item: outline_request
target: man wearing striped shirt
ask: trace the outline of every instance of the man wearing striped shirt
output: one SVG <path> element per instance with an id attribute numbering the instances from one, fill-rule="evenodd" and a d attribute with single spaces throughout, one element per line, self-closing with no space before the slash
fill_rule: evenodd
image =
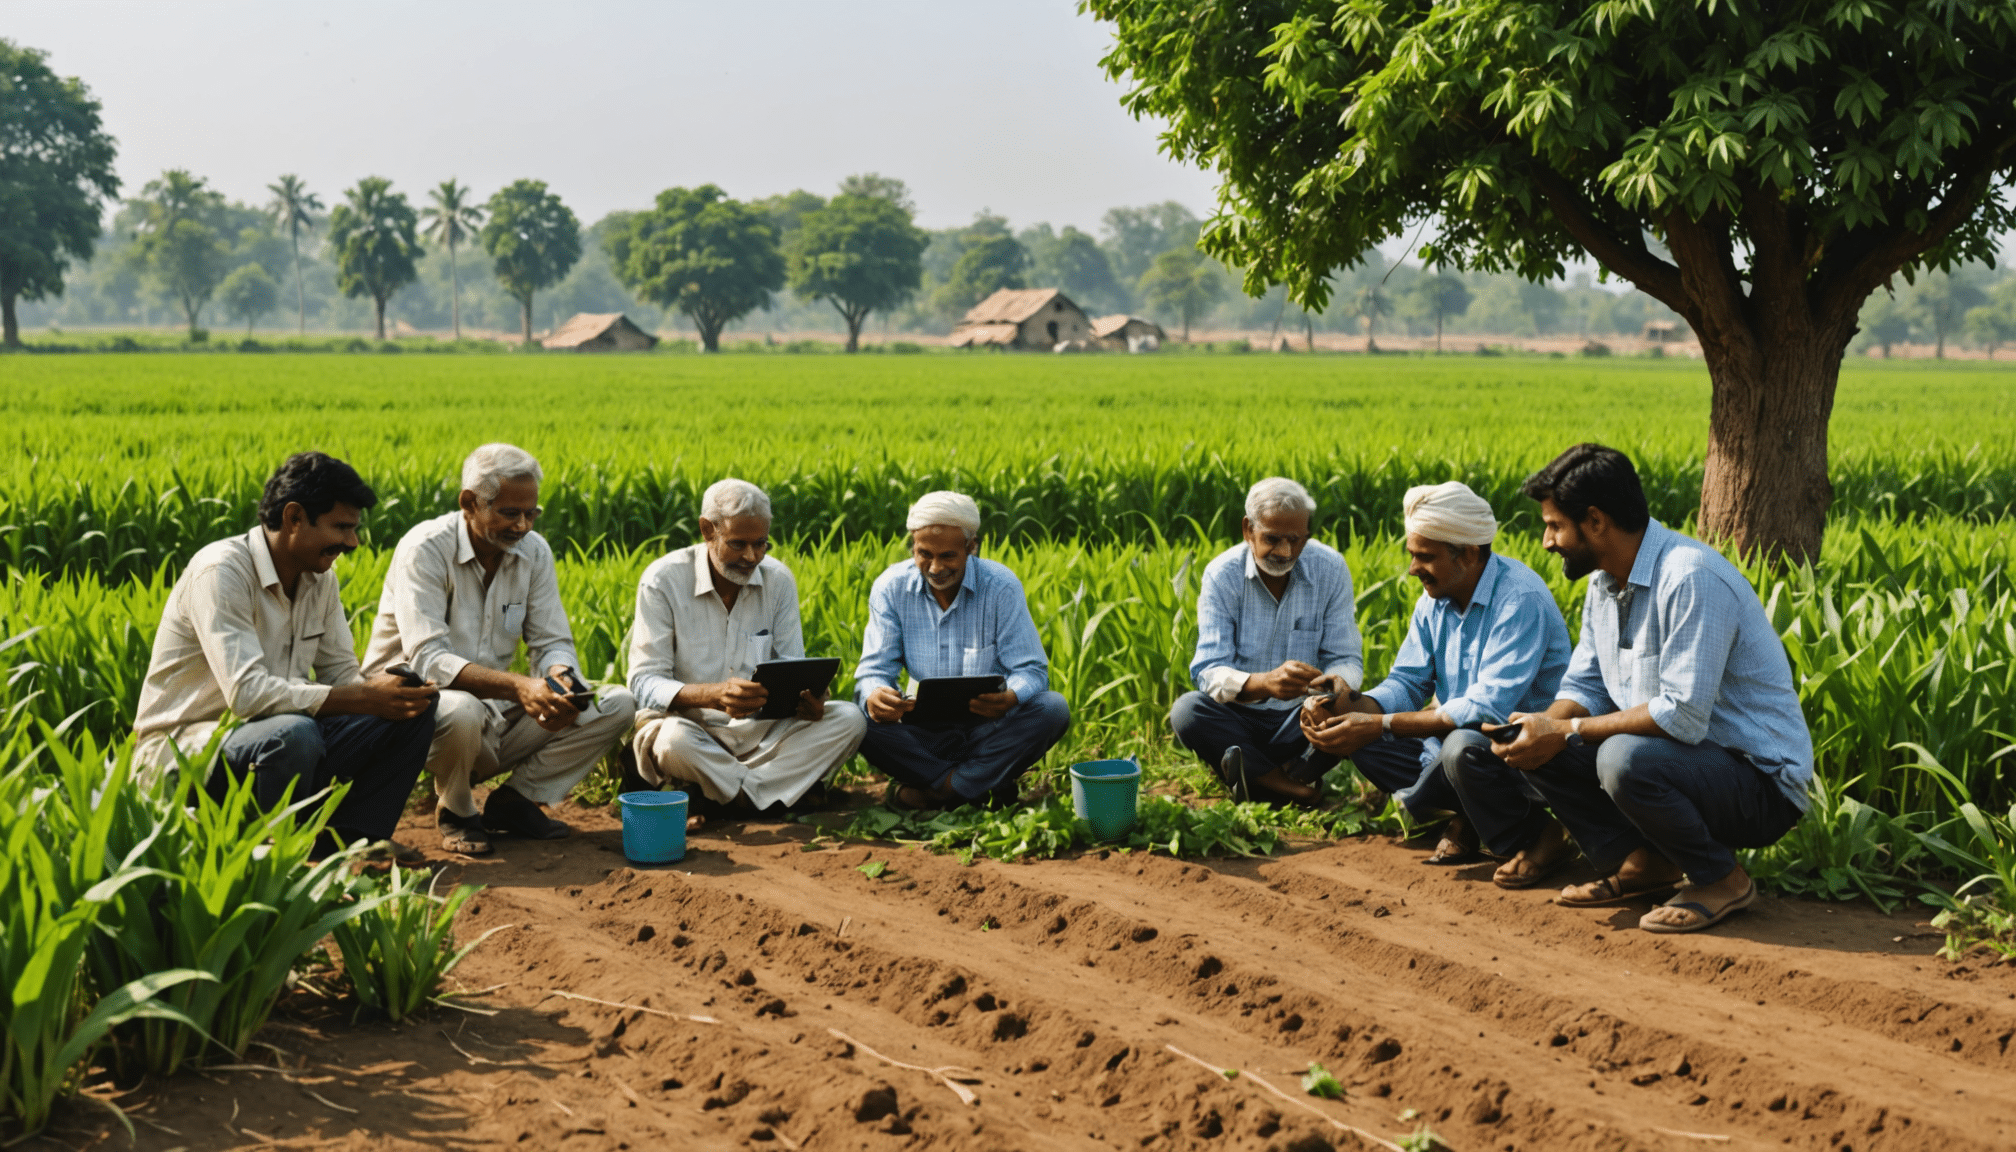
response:
<path id="1" fill-rule="evenodd" d="M 1363 678 L 1362 642 L 1356 622 L 1352 577 L 1340 553 L 1311 537 L 1315 503 L 1302 484 L 1276 476 L 1259 481 L 1247 492 L 1241 542 L 1210 561 L 1200 582 L 1197 647 L 1190 671 L 1197 689 L 1177 699 L 1169 718 L 1178 740 L 1201 757 L 1241 799 L 1310 804 L 1318 799 L 1316 763 L 1302 758 L 1308 747 L 1297 717 L 1300 701 L 1314 693 L 1353 697 Z"/>
<path id="2" fill-rule="evenodd" d="M 1069 708 L 1062 696 L 1048 689 L 1048 663 L 1020 583 L 1006 566 L 978 557 L 980 513 L 972 498 L 953 492 L 933 492 L 912 506 L 906 524 L 911 536 L 912 556 L 887 569 L 873 585 L 862 657 L 856 672 L 856 697 L 870 719 L 859 749 L 865 761 L 897 782 L 896 804 L 913 809 L 932 809 L 985 800 L 1013 802 L 1018 778 L 1060 739 L 1069 725 Z M 943 677 L 1000 676 L 1005 689 L 973 698 L 970 722 L 933 729 L 903 722 L 917 704 L 896 689 L 900 669 L 914 681 Z"/>

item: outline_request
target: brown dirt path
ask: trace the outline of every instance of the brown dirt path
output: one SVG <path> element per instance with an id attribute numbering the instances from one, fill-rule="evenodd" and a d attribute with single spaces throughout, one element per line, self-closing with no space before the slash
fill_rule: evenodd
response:
<path id="1" fill-rule="evenodd" d="M 1909 914 L 1768 899 L 1715 934 L 1655 938 L 1631 928 L 1642 909 L 1572 910 L 1490 886 L 1485 870 L 1420 867 L 1421 852 L 1382 841 L 1324 844 L 1273 859 L 1193 862 L 1118 854 L 1010 866 L 856 845 L 808 850 L 809 827 L 726 824 L 670 868 L 628 868 L 609 814 L 569 812 L 582 833 L 567 842 L 503 845 L 499 858 L 458 867 L 460 877 L 492 886 L 469 910 L 464 936 L 510 923 L 457 972 L 498 1014 L 443 1013 L 411 1026 L 276 1023 L 266 1034 L 289 1072 L 208 1072 L 135 1094 L 146 1152 L 278 1145 L 339 1148 L 1270 1149 L 1380 1148 L 1346 1127 L 1392 1141 L 1424 1120 L 1456 1151 L 1793 1148 L 1852 1151 L 2016 1148 L 2016 971 L 1956 969 L 1935 959 Z M 1312 1059 L 1328 1065 L 1348 1089 L 1342 1102 L 1305 1097 L 1297 1077 Z M 1171 1044 L 1214 1065 L 1245 1068 L 1316 1110 L 1293 1108 L 1244 1077 L 1230 1081 L 1170 1053 Z M 971 1107 L 935 1078 L 877 1060 L 863 1046 L 905 1064 L 970 1069 Z M 891 862 L 878 880 L 856 870 L 869 858 Z"/>

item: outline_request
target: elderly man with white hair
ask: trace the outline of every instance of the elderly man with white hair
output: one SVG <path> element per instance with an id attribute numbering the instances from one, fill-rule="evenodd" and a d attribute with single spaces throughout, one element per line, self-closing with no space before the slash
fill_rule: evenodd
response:
<path id="1" fill-rule="evenodd" d="M 1515 712 L 1540 710 L 1553 701 L 1572 653 L 1564 618 L 1544 580 L 1520 561 L 1492 552 L 1498 524 L 1488 503 L 1459 481 L 1409 488 L 1402 501 L 1410 574 L 1423 585 L 1405 640 L 1386 679 L 1354 701 L 1304 705 L 1301 722 L 1304 735 L 1322 754 L 1321 767 L 1347 756 L 1362 775 L 1398 799 L 1418 821 L 1453 812 L 1427 864 L 1459 864 L 1475 860 L 1479 845 L 1477 823 L 1467 818 L 1456 778 L 1459 769 L 1494 775 L 1510 784 L 1518 811 L 1491 813 L 1492 852 L 1509 857 L 1537 841 L 1546 823 L 1545 811 L 1520 789 L 1519 773 L 1499 759 L 1478 725 L 1502 723 Z"/>
<path id="2" fill-rule="evenodd" d="M 1307 744 L 1295 719 L 1298 702 L 1315 692 L 1351 696 L 1363 679 L 1362 642 L 1356 622 L 1352 577 L 1341 553 L 1311 537 L 1316 504 L 1301 483 L 1274 476 L 1255 483 L 1247 494 L 1241 526 L 1243 539 L 1207 564 L 1200 582 L 1197 649 L 1189 670 L 1197 689 L 1177 699 L 1169 718 L 1177 738 L 1216 772 L 1237 798 L 1310 805 L 1320 800 L 1319 774 L 1306 771 Z"/>
<path id="3" fill-rule="evenodd" d="M 565 838 L 572 829 L 541 809 L 561 801 L 630 726 L 635 702 L 621 686 L 604 688 L 587 713 L 546 683 L 550 676 L 565 685 L 581 664 L 559 594 L 553 551 L 534 527 L 541 513 L 538 499 L 543 473 L 533 456 L 512 445 L 492 443 L 473 450 L 463 465 L 457 510 L 416 525 L 400 540 L 387 573 L 365 665 L 373 676 L 401 663 L 442 690 L 427 768 L 434 778 L 443 848 L 466 854 L 488 853 L 492 833 L 543 839 Z M 472 784 L 508 771 L 512 779 L 492 791 L 479 816 Z M 521 675 L 510 670 L 521 639 L 536 675 Z"/>
<path id="4" fill-rule="evenodd" d="M 798 592 L 791 570 L 768 554 L 773 511 L 766 493 L 746 481 L 730 478 L 711 485 L 702 496 L 699 524 L 702 541 L 663 555 L 645 571 L 638 588 L 630 651 L 630 688 L 641 706 L 632 746 L 637 780 L 626 780 L 626 789 L 691 783 L 716 804 L 744 801 L 754 810 L 795 805 L 857 749 L 866 723 L 858 707 L 802 692 L 794 716 L 776 720 L 753 717 L 768 701 L 768 690 L 752 679 L 758 663 L 805 656 Z"/>
<path id="5" fill-rule="evenodd" d="M 980 801 L 1013 802 L 1017 779 L 1060 739 L 1069 725 L 1069 707 L 1060 694 L 1048 690 L 1048 662 L 1019 581 L 1006 566 L 978 557 L 980 512 L 970 496 L 944 491 L 927 494 L 910 509 L 906 525 L 911 537 L 911 557 L 888 568 L 873 584 L 862 658 L 856 672 L 856 695 L 871 719 L 860 749 L 868 763 L 897 782 L 896 804 L 916 810 Z M 970 702 L 971 721 L 937 729 L 902 722 L 917 703 L 897 691 L 899 668 L 913 679 L 998 675 L 1006 682 L 1004 691 L 979 695 Z"/>

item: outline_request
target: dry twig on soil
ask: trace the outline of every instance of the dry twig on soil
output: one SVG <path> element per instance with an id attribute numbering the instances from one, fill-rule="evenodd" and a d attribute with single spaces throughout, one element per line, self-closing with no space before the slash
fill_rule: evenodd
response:
<path id="1" fill-rule="evenodd" d="M 675 1019 L 682 1019 L 709 1024 L 720 1024 L 718 1019 L 706 1016 L 675 1013 L 648 1007 L 609 1001 L 555 989 L 548 992 L 546 998 L 559 997 L 627 1010 L 638 1011 Z"/>
<path id="2" fill-rule="evenodd" d="M 1255 1083 L 1289 1104 L 1316 1116 L 1335 1127 L 1392 1152 L 1406 1152 L 1400 1146 L 1354 1126 L 1343 1123 L 1319 1109 L 1282 1091 L 1254 1072 L 1232 1069 L 1240 1073 L 1239 1078 Z M 1227 1074 L 1227 1068 L 1209 1063 L 1170 1044 L 1164 1044 L 1167 1050 L 1208 1070 L 1222 1078 Z"/>
<path id="3" fill-rule="evenodd" d="M 1652 1130 L 1664 1134 L 1676 1137 L 1712 1142 L 1723 1143 L 1730 1142 L 1732 1138 L 1728 1135 L 1708 1134 L 1675 1130 L 1657 1126 L 1652 1126 Z"/>
<path id="4" fill-rule="evenodd" d="M 978 1105 L 977 1095 L 945 1074 L 949 1071 L 971 1072 L 961 1066 L 945 1066 L 935 1069 L 898 1061 L 880 1053 L 837 1029 L 828 1028 L 830 1034 L 851 1044 L 863 1052 L 895 1067 L 922 1072 L 937 1079 L 950 1089 L 968 1106 Z"/>

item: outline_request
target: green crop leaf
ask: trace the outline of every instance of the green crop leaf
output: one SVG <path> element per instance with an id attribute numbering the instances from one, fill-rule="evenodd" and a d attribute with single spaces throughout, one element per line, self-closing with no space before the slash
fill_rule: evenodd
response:
<path id="1" fill-rule="evenodd" d="M 889 866 L 886 861 L 874 860 L 858 866 L 857 870 L 869 878 L 874 879 L 880 878 L 887 870 Z"/>
<path id="2" fill-rule="evenodd" d="M 1300 1081 L 1306 1094 L 1327 1099 L 1342 1099 L 1345 1094 L 1344 1086 L 1320 1063 L 1312 1062 Z"/>

